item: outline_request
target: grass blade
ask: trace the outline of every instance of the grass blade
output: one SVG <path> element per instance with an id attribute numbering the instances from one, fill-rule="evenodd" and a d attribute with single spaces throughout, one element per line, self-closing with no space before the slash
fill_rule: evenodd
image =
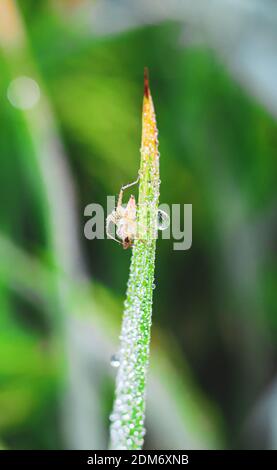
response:
<path id="1" fill-rule="evenodd" d="M 142 449 L 145 431 L 144 425 L 145 413 L 145 397 L 146 377 L 149 360 L 150 335 L 152 312 L 152 301 L 154 282 L 155 252 L 156 246 L 157 215 L 159 195 L 159 159 L 156 120 L 153 103 L 149 87 L 148 74 L 145 69 L 142 123 L 142 136 L 138 210 L 137 217 L 139 229 L 139 236 L 134 242 L 120 340 L 121 344 L 119 354 L 120 363 L 116 381 L 116 388 L 113 412 L 111 416 L 111 449 Z"/>

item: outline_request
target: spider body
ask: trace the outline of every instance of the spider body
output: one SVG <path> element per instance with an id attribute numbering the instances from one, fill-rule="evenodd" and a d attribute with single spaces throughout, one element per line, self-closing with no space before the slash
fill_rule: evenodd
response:
<path id="1" fill-rule="evenodd" d="M 138 181 L 137 179 L 135 182 L 122 187 L 119 196 L 117 205 L 115 209 L 108 216 L 106 220 L 106 232 L 108 237 L 114 240 L 122 245 L 124 249 L 131 247 L 136 236 L 137 230 L 137 220 L 136 222 L 137 208 L 135 198 L 132 194 L 126 206 L 122 206 L 123 191 L 129 187 L 137 183 Z M 116 234 L 119 240 L 114 237 L 109 230 L 111 222 L 116 226 Z"/>

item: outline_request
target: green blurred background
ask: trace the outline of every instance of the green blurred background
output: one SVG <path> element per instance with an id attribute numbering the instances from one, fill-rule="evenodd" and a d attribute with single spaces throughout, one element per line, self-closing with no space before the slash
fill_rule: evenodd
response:
<path id="1" fill-rule="evenodd" d="M 120 186 L 135 179 L 139 164 L 143 78 L 143 68 L 148 65 L 158 124 L 161 159 L 161 203 L 191 203 L 193 207 L 193 242 L 190 251 L 174 251 L 172 240 L 158 240 L 151 363 L 148 388 L 146 449 L 215 448 L 277 448 L 277 302 L 276 289 L 277 179 L 276 164 L 277 128 L 267 87 L 253 86 L 256 70 L 250 75 L 240 73 L 246 61 L 234 68 L 228 59 L 227 48 L 221 50 L 221 41 L 211 42 L 207 26 L 185 24 L 191 17 L 177 21 L 164 11 L 155 18 L 146 10 L 135 16 L 133 3 L 121 1 L 2 0 L 0 7 L 0 159 L 1 216 L 0 224 L 0 447 L 11 449 L 102 449 L 107 447 L 109 422 L 116 371 L 110 366 L 110 356 L 116 352 L 131 252 L 108 240 L 86 240 L 84 236 L 84 206 L 93 202 L 106 206 L 106 196 L 117 194 Z"/>

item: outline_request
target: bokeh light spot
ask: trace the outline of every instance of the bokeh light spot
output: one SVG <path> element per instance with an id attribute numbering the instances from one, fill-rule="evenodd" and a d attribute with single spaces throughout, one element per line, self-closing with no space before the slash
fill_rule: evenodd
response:
<path id="1" fill-rule="evenodd" d="M 23 110 L 31 109 L 37 104 L 40 98 L 40 89 L 38 83 L 34 80 L 28 77 L 24 76 L 20 76 L 11 81 L 7 91 L 7 97 L 10 103 L 16 108 Z"/>

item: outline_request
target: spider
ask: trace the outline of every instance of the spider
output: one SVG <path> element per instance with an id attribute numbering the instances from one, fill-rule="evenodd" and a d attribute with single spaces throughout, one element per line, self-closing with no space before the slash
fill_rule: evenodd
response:
<path id="1" fill-rule="evenodd" d="M 133 186 L 139 182 L 139 176 L 136 181 L 121 187 L 116 208 L 109 214 L 106 220 L 106 229 L 107 237 L 113 239 L 118 243 L 122 244 L 123 248 L 126 249 L 132 246 L 136 235 L 137 229 L 136 212 L 137 208 L 135 198 L 132 194 L 125 208 L 122 204 L 123 194 L 124 190 Z M 109 231 L 109 227 L 112 222 L 116 227 L 116 233 L 118 237 L 121 241 L 117 240 Z"/>

